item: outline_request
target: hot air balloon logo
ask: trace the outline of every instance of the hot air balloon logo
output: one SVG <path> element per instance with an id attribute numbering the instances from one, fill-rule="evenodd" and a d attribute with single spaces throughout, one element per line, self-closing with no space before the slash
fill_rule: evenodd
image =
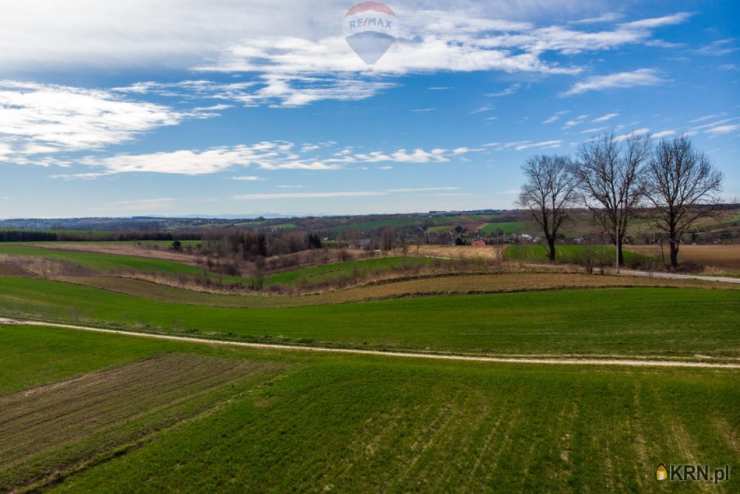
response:
<path id="1" fill-rule="evenodd" d="M 344 32 L 347 42 L 360 58 L 369 65 L 374 65 L 388 50 L 397 39 L 397 17 L 391 8 L 381 2 L 367 1 L 353 6 L 346 14 L 344 20 Z"/>
<path id="2" fill-rule="evenodd" d="M 660 464 L 657 468 L 656 473 L 656 479 L 659 481 L 663 481 L 667 479 L 668 477 L 668 471 L 665 465 L 664 464 Z"/>

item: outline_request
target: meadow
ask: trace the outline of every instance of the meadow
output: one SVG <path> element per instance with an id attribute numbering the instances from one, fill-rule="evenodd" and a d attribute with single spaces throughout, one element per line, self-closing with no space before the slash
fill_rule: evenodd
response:
<path id="1" fill-rule="evenodd" d="M 369 302 L 313 305 L 301 307 L 241 309 L 165 302 L 66 283 L 24 278 L 0 277 L 0 315 L 24 317 L 53 321 L 69 321 L 130 329 L 253 341 L 284 342 L 370 348 L 411 349 L 438 351 L 529 354 L 546 353 L 667 355 L 693 355 L 697 353 L 720 356 L 740 356 L 740 336 L 737 323 L 740 318 L 740 298 L 736 290 L 645 288 L 617 288 L 534 291 L 488 295 L 457 295 L 394 299 Z"/>
<path id="2" fill-rule="evenodd" d="M 609 266 L 615 263 L 616 255 L 616 247 L 609 245 L 556 245 L 556 262 L 566 264 L 573 264 L 582 265 L 590 262 L 596 266 L 602 265 Z M 504 258 L 509 261 L 537 263 L 548 263 L 547 249 L 544 245 L 536 244 L 526 244 L 524 245 L 510 245 L 505 248 Z M 636 268 L 650 267 L 654 264 L 651 256 L 625 249 L 624 254 L 624 262 L 627 267 Z"/>
<path id="3" fill-rule="evenodd" d="M 30 486 L 64 492 L 129 492 L 134 485 L 138 492 L 261 491 L 412 492 L 691 492 L 708 487 L 714 492 L 737 492 L 738 477 L 715 487 L 686 483 L 663 486 L 654 479 L 658 463 L 737 464 L 740 453 L 733 429 L 740 420 L 740 393 L 735 372 L 721 371 L 520 366 L 402 361 L 391 358 L 296 354 L 210 347 L 39 327 L 0 326 L 0 359 L 10 378 L 0 383 L 0 400 L 19 400 L 29 390 L 45 393 L 45 384 L 88 381 L 90 377 L 120 373 L 158 359 L 216 363 L 234 368 L 260 369 L 251 379 L 235 380 L 177 408 L 177 414 L 156 407 L 117 434 L 82 428 L 84 414 L 67 418 L 74 433 L 62 447 L 47 447 L 40 463 L 38 453 L 20 456 L 12 467 L 0 466 L 0 481 L 3 488 Z M 91 393 L 110 382 L 104 380 L 88 386 Z M 35 473 L 30 485 L 28 471 Z"/>

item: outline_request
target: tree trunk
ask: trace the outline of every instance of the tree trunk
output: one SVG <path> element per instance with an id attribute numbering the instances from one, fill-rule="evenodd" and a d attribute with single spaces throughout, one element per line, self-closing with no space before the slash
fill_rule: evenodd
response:
<path id="1" fill-rule="evenodd" d="M 624 253 L 623 242 L 619 242 L 618 253 L 618 261 L 620 266 L 624 266 Z"/>
<path id="2" fill-rule="evenodd" d="M 679 264 L 679 244 L 677 240 L 671 239 L 670 244 L 670 248 L 671 266 L 674 270 L 678 268 Z"/>
<path id="3" fill-rule="evenodd" d="M 548 255 L 550 262 L 555 262 L 556 260 L 556 253 L 555 240 L 553 237 L 552 239 L 548 239 Z"/>

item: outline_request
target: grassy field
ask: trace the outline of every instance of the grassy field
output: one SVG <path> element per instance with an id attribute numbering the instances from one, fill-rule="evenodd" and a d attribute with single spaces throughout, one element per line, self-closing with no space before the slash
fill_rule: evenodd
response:
<path id="1" fill-rule="evenodd" d="M 740 290 L 740 286 L 691 280 L 675 280 L 603 275 L 596 276 L 570 273 L 534 272 L 502 272 L 489 274 L 461 274 L 421 276 L 410 279 L 399 279 L 303 295 L 291 294 L 258 294 L 210 293 L 169 286 L 131 278 L 101 277 L 85 277 L 73 279 L 75 283 L 111 291 L 159 301 L 225 307 L 270 308 L 342 303 L 426 295 L 490 293 L 573 288 L 644 287 L 705 288 L 719 288 Z"/>
<path id="2" fill-rule="evenodd" d="M 279 341 L 379 348 L 406 348 L 466 352 L 691 355 L 698 353 L 731 356 L 740 356 L 740 298 L 735 290 L 674 289 L 640 288 L 507 293 L 492 295 L 444 296 L 274 309 L 241 309 L 167 303 L 65 283 L 19 278 L 0 278 L 0 314 L 111 325 L 118 327 L 260 341 Z"/>
<path id="3" fill-rule="evenodd" d="M 349 261 L 308 267 L 268 275 L 265 280 L 265 285 L 299 286 L 304 285 L 317 285 L 347 282 L 358 279 L 381 275 L 388 272 L 419 269 L 433 264 L 434 260 L 417 257 L 383 257 L 371 259 Z"/>
<path id="4" fill-rule="evenodd" d="M 202 269 L 195 266 L 169 260 L 134 256 L 66 250 L 56 250 L 43 247 L 24 245 L 0 244 L 0 254 L 12 256 L 20 256 L 37 257 L 75 264 L 96 272 L 105 273 L 111 273 L 133 271 L 148 273 L 160 273 L 172 275 L 183 275 L 196 276 L 201 273 Z"/>
<path id="5" fill-rule="evenodd" d="M 85 373 L 118 375 L 142 359 L 175 353 L 201 359 L 274 369 L 256 380 L 234 382 L 195 413 L 177 415 L 125 447 L 118 446 L 119 436 L 110 431 L 77 434 L 77 440 L 88 445 L 92 461 L 73 464 L 73 476 L 58 478 L 53 490 L 69 492 L 130 492 L 132 485 L 139 492 L 246 492 L 326 491 L 345 492 L 668 492 L 693 492 L 705 487 L 713 492 L 737 492 L 738 476 L 717 487 L 686 483 L 664 486 L 655 481 L 655 467 L 660 463 L 737 464 L 740 457 L 735 431 L 740 419 L 740 393 L 735 372 L 723 371 L 579 368 L 441 363 L 403 361 L 387 358 L 317 356 L 223 349 L 45 328 L 0 326 L 0 355 L 25 364 L 10 366 L 10 385 L 3 383 L 0 399 L 10 401 L 26 394 L 10 394 L 34 386 L 68 380 Z M 22 485 L 23 476 L 13 477 L 4 464 L 5 485 Z M 37 351 L 49 341 L 60 346 L 59 352 Z M 47 452 L 47 461 L 66 458 L 59 449 Z M 155 406 L 145 416 L 162 417 L 163 412 Z M 35 456 L 26 454 L 20 461 L 30 462 Z"/>
<path id="6" fill-rule="evenodd" d="M 522 222 L 504 222 L 500 223 L 487 223 L 478 231 L 482 234 L 487 235 L 493 235 L 497 234 L 501 232 L 508 235 L 518 233 L 524 231 L 526 225 Z"/>
<path id="7" fill-rule="evenodd" d="M 590 255 L 595 263 L 609 265 L 615 263 L 616 253 L 614 246 L 596 245 L 592 246 L 580 245 L 556 245 L 557 262 L 567 264 L 583 264 Z M 505 248 L 505 259 L 511 261 L 542 263 L 548 262 L 546 246 L 536 244 L 534 245 L 510 245 Z M 646 264 L 649 260 L 649 256 L 629 250 L 625 250 L 624 254 L 626 266 L 638 266 Z"/>

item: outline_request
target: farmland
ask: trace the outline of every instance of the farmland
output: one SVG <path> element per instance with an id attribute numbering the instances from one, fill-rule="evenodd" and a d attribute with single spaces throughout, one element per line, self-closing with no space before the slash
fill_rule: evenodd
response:
<path id="1" fill-rule="evenodd" d="M 126 491 L 134 484 L 146 493 L 164 490 L 199 491 L 216 487 L 221 491 L 278 490 L 396 491 L 457 491 L 554 492 L 599 488 L 607 491 L 654 490 L 654 466 L 661 462 L 688 462 L 697 459 L 719 465 L 736 463 L 739 453 L 732 429 L 739 419 L 740 395 L 733 372 L 632 369 L 550 368 L 450 363 L 436 364 L 380 358 L 315 356 L 204 347 L 175 342 L 162 342 L 38 327 L 0 326 L 0 355 L 12 354 L 23 366 L 11 364 L 13 383 L 4 383 L 0 401 L 24 400 L 18 391 L 32 389 L 48 400 L 71 391 L 69 386 L 46 386 L 58 382 L 90 381 L 100 376 L 124 376 L 151 366 L 182 366 L 184 362 L 219 366 L 251 376 L 205 394 L 205 398 L 170 415 L 157 408 L 148 413 L 148 433 L 114 455 L 117 437 L 82 431 L 81 415 L 69 417 L 79 453 L 86 437 L 98 460 L 76 465 L 75 474 L 56 476 L 54 490 L 71 492 Z M 3 472 L 5 485 L 24 485 L 19 469 Z M 57 353 L 38 352 L 39 341 L 52 341 L 61 348 Z M 737 479 L 718 486 L 719 492 L 733 492 Z M 47 452 L 47 459 L 58 459 L 67 451 Z M 124 387 L 111 392 L 130 395 L 133 391 Z M 195 369 L 168 377 L 179 380 Z M 157 371 L 149 379 L 162 379 Z M 33 463 L 27 454 L 20 459 Z"/>
<path id="2" fill-rule="evenodd" d="M 654 470 L 659 463 L 738 465 L 737 425 L 740 421 L 740 392 L 737 381 L 740 358 L 740 286 L 729 283 L 587 274 L 581 266 L 585 255 L 610 265 L 614 248 L 563 244 L 559 263 L 545 266 L 542 246 L 413 246 L 369 257 L 328 249 L 272 259 L 263 277 L 264 289 L 188 286 L 172 282 L 207 268 L 159 243 L 156 248 L 113 243 L 1 244 L 0 317 L 44 321 L 32 325 L 0 324 L 0 491 L 121 492 L 201 491 L 472 492 L 661 492 Z M 50 327 L 55 322 L 131 331 L 126 335 Z M 81 268 L 60 274 L 30 268 L 38 260 Z M 649 251 L 629 252 L 626 261 L 638 264 L 654 258 Z M 737 476 L 710 489 L 717 492 L 736 492 Z M 140 338 L 133 334 L 201 338 L 197 341 Z M 495 357 L 497 362 L 462 361 L 467 357 Z M 245 348 L 234 343 L 272 344 L 271 348 Z M 682 363 L 715 368 L 679 368 Z M 372 356 L 356 352 L 365 350 L 385 352 Z M 693 484 L 678 487 L 693 493 Z"/>
<path id="3" fill-rule="evenodd" d="M 281 309 L 241 309 L 167 303 L 65 283 L 17 278 L 0 278 L 0 315 L 90 323 L 104 322 L 113 327 L 259 341 L 314 343 L 355 347 L 413 349 L 441 351 L 513 353 L 645 354 L 690 355 L 697 353 L 740 356 L 740 336 L 737 332 L 737 321 L 740 316 L 740 298 L 735 290 L 631 288 L 625 289 L 574 290 L 428 297 L 359 303 L 319 305 Z"/>

